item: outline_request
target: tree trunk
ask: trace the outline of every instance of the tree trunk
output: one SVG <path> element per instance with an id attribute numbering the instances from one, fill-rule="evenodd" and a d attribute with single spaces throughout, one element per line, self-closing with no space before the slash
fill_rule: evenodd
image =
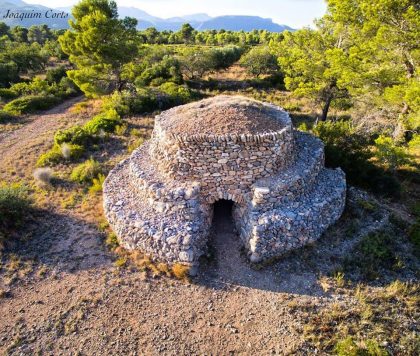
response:
<path id="1" fill-rule="evenodd" d="M 322 111 L 321 121 L 326 121 L 327 119 L 327 117 L 330 106 L 332 100 L 332 96 L 330 94 L 327 98 Z"/>

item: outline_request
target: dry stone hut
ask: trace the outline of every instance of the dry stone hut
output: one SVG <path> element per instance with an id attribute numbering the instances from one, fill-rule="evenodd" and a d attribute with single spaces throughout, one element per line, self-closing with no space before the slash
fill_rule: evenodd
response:
<path id="1" fill-rule="evenodd" d="M 152 138 L 111 171 L 104 184 L 104 206 L 106 215 L 123 246 L 128 249 L 140 249 L 158 259 L 171 263 L 178 262 L 194 265 L 205 251 L 212 220 L 214 203 L 222 199 L 233 201 L 232 216 L 252 263 L 278 256 L 289 250 L 302 246 L 318 238 L 326 228 L 340 217 L 344 208 L 346 186 L 344 173 L 339 169 L 333 170 L 324 168 L 324 146 L 320 140 L 308 134 L 294 130 L 288 113 L 276 106 L 241 97 L 219 96 L 168 110 L 156 117 Z"/>

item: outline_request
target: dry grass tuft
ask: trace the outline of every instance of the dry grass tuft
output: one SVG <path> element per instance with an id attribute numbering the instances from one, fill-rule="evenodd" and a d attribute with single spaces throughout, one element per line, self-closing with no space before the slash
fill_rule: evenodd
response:
<path id="1" fill-rule="evenodd" d="M 177 279 L 184 280 L 188 278 L 190 267 L 179 263 L 175 263 L 172 267 L 172 272 L 173 274 Z"/>
<path id="2" fill-rule="evenodd" d="M 33 174 L 34 178 L 39 185 L 44 186 L 50 185 L 53 177 L 53 172 L 51 168 L 49 168 L 44 167 L 44 168 L 36 168 Z"/>
<path id="3" fill-rule="evenodd" d="M 61 150 L 62 156 L 66 159 L 70 159 L 71 155 L 71 146 L 69 144 L 65 143 L 63 143 L 60 148 Z"/>
<path id="4" fill-rule="evenodd" d="M 168 265 L 165 263 L 158 263 L 157 268 L 160 272 L 164 274 L 168 277 L 171 277 L 172 274 L 170 269 Z"/>

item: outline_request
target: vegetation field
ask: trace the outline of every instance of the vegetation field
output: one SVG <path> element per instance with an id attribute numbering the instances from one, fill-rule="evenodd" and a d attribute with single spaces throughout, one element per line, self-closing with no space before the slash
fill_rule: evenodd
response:
<path id="1" fill-rule="evenodd" d="M 327 14 L 316 22 L 316 28 L 280 33 L 267 32 L 197 31 L 186 23 L 179 31 L 136 30 L 136 19 L 119 19 L 116 3 L 106 0 L 83 0 L 74 7 L 70 30 L 51 30 L 48 26 L 12 27 L 0 23 L 0 354 L 267 354 L 420 355 L 419 321 L 420 299 L 419 271 L 420 243 L 420 88 L 419 65 L 420 10 L 417 0 L 328 0 Z M 326 166 L 343 168 L 349 185 L 345 214 L 318 242 L 264 265 L 250 266 L 241 252 L 239 241 L 229 219 L 221 219 L 215 226 L 210 252 L 196 277 L 190 277 L 184 266 L 159 263 L 140 252 L 131 253 L 121 248 L 102 213 L 102 184 L 109 170 L 151 136 L 155 115 L 168 108 L 222 93 L 247 96 L 279 105 L 289 112 L 296 127 L 320 137 L 325 142 Z"/>

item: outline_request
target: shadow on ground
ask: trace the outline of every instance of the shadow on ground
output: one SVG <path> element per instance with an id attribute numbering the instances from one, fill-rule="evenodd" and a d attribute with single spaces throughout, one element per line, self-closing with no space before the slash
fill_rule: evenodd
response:
<path id="1" fill-rule="evenodd" d="M 104 236 L 98 231 L 96 226 L 81 219 L 69 215 L 65 215 L 45 210 L 37 210 L 32 213 L 33 217 L 13 243 L 10 243 L 5 253 L 17 255 L 23 260 L 31 260 L 41 266 L 43 265 L 57 272 L 67 272 L 74 273 L 83 270 L 91 269 L 112 264 L 112 256 L 107 250 L 104 243 Z"/>
<path id="2" fill-rule="evenodd" d="M 233 227 L 233 223 L 229 206 L 225 206 L 220 209 L 215 209 L 212 231 L 209 241 L 209 252 L 208 257 L 201 265 L 196 282 L 209 287 L 219 289 L 228 286 L 237 286 L 274 292 L 290 293 L 302 295 L 319 296 L 328 296 L 321 285 L 320 280 L 322 276 L 332 277 L 336 272 L 341 270 L 345 260 L 352 256 L 355 246 L 366 236 L 371 232 L 380 230 L 389 225 L 389 215 L 384 208 L 373 212 L 356 209 L 352 197 L 343 215 L 336 224 L 330 227 L 319 240 L 312 244 L 284 255 L 277 262 L 256 268 L 248 262 L 238 234 Z M 391 283 L 397 279 L 406 280 L 412 278 L 415 268 L 410 267 L 409 259 L 407 258 L 407 265 L 400 271 L 385 271 L 385 276 L 379 280 L 364 280 L 363 282 L 372 285 Z M 355 279 L 346 273 L 346 279 L 357 284 L 360 280 Z"/>

